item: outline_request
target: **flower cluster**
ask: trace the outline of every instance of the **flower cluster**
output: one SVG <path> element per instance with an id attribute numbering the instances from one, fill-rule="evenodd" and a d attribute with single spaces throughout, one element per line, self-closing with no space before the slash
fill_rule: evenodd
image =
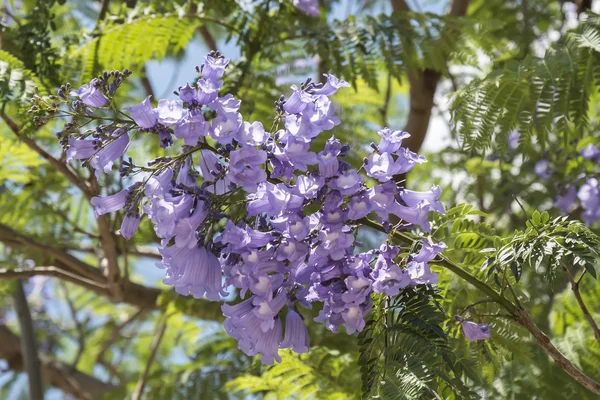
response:
<path id="1" fill-rule="evenodd" d="M 120 234 L 128 239 L 133 236 L 144 213 L 149 218 L 160 241 L 161 266 L 165 271 L 164 282 L 183 295 L 220 301 L 229 289 L 239 293 L 240 301 L 223 304 L 226 332 L 239 341 L 239 348 L 249 355 L 259 355 L 264 363 L 279 361 L 278 348 L 291 348 L 298 353 L 309 351 L 309 338 L 302 310 L 318 305 L 317 320 L 335 333 L 342 326 L 349 335 L 363 329 L 373 292 L 393 296 L 408 286 L 437 283 L 437 276 L 428 265 L 446 246 L 423 238 L 407 253 L 389 239 L 380 248 L 358 252 L 357 233 L 365 221 L 381 224 L 390 232 L 418 227 L 424 232 L 429 232 L 428 212 L 444 213 L 439 186 L 423 193 L 404 189 L 394 179 L 427 160 L 401 146 L 408 133 L 385 128 L 379 131 L 380 140 L 358 170 L 344 160 L 351 148 L 330 135 L 322 149 L 316 148 L 316 139 L 340 123 L 330 97 L 349 84 L 327 73 L 325 85 L 307 81 L 298 87 L 294 86 L 288 98 L 281 96 L 275 104 L 277 114 L 272 129 L 268 130 L 260 122 L 243 120 L 239 101 L 231 94 L 221 95 L 222 79 L 229 60 L 214 52 L 206 57 L 197 82 L 177 88 L 178 100 L 161 99 L 155 108 L 150 98 L 124 111 L 113 109 L 124 117 L 82 134 L 73 121 L 59 134 L 69 160 L 78 159 L 87 161 L 99 176 L 111 170 L 114 162 L 125 154 L 133 134 L 157 135 L 161 147 L 181 146 L 177 157 L 160 157 L 143 166 L 136 166 L 131 159 L 122 162 L 120 173 L 125 177 L 144 176 L 129 187 L 114 195 L 92 199 L 97 215 L 124 210 Z M 88 115 L 102 112 L 109 104 L 111 82 L 121 78 L 108 74 L 70 93 L 78 98 L 76 106 Z"/>
<path id="2" fill-rule="evenodd" d="M 554 203 L 555 207 L 559 208 L 565 214 L 573 210 L 577 204 L 581 207 L 582 211 L 581 215 L 585 223 L 588 225 L 600 220 L 600 189 L 597 178 L 586 172 L 579 171 L 576 177 L 569 183 L 560 185 L 560 194 L 556 199 Z M 585 168 L 585 164 L 590 162 L 592 166 L 600 165 L 600 150 L 594 144 L 588 144 L 577 154 L 582 160 L 581 166 Z M 554 172 L 549 161 L 544 159 L 535 163 L 535 172 L 537 176 L 546 180 L 552 179 Z"/>

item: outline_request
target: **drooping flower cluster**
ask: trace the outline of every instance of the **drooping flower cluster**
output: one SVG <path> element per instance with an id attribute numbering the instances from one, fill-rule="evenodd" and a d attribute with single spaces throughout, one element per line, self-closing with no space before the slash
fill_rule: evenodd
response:
<path id="1" fill-rule="evenodd" d="M 297 352 L 308 352 L 309 340 L 302 310 L 320 304 L 316 321 L 324 323 L 334 333 L 342 326 L 349 335 L 365 328 L 364 318 L 371 308 L 371 293 L 382 293 L 392 297 L 408 286 L 437 283 L 437 276 L 428 265 L 446 246 L 423 239 L 408 257 L 391 239 L 378 248 L 358 253 L 357 232 L 365 221 L 384 224 L 388 232 L 416 227 L 429 232 L 428 212 L 444 213 L 439 186 L 423 193 L 404 189 L 393 179 L 427 160 L 401 146 L 408 133 L 385 128 L 379 131 L 380 141 L 358 170 L 343 159 L 351 149 L 331 135 L 322 149 L 315 148 L 315 140 L 340 123 L 330 97 L 349 84 L 326 73 L 326 84 L 315 84 L 309 80 L 275 103 L 277 113 L 273 130 L 266 130 L 260 122 L 243 120 L 239 102 L 231 94 L 221 95 L 222 79 L 229 60 L 212 52 L 198 71 L 202 74 L 194 85 L 185 84 L 176 91 L 179 100 L 160 100 L 154 108 L 150 97 L 125 111 L 128 118 L 101 125 L 93 132 L 81 133 L 73 122 L 59 134 L 69 159 L 86 160 L 98 176 L 111 170 L 113 163 L 126 153 L 132 132 L 157 136 L 161 147 L 182 146 L 176 157 L 160 157 L 139 168 L 131 159 L 122 162 L 121 175 L 131 177 L 145 173 L 144 179 L 111 196 L 94 198 L 92 202 L 98 215 L 124 209 L 121 236 L 132 238 L 144 213 L 149 218 L 160 241 L 161 266 L 165 271 L 165 283 L 173 286 L 179 294 L 219 301 L 234 287 L 242 301 L 223 304 L 226 331 L 239 342 L 239 348 L 249 355 L 260 355 L 264 364 L 279 361 L 278 348 L 291 348 Z M 107 105 L 111 85 L 121 79 L 119 74 L 103 76 L 71 94 L 80 98 L 76 109 L 92 114 Z M 399 222 L 392 226 L 390 218 Z"/>

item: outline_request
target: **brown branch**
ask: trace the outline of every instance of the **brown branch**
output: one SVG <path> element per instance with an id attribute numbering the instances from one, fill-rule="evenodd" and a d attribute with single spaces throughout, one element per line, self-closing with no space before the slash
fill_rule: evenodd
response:
<path id="1" fill-rule="evenodd" d="M 392 8 L 394 12 L 401 12 L 410 11 L 410 7 L 408 5 L 405 1 L 406 0 L 391 0 L 391 2 Z"/>
<path id="2" fill-rule="evenodd" d="M 101 6 L 97 20 L 97 28 L 99 24 L 99 23 L 104 20 L 107 14 L 110 2 L 110 0 L 101 0 Z"/>
<path id="3" fill-rule="evenodd" d="M 568 374 L 575 380 L 594 393 L 600 394 L 600 383 L 593 380 L 586 375 L 569 361 L 551 342 L 549 338 L 544 334 L 531 318 L 528 313 L 511 302 L 483 281 L 472 275 L 467 271 L 443 255 L 439 255 L 440 261 L 435 261 L 435 263 L 449 270 L 485 294 L 492 300 L 500 305 L 505 309 L 524 327 L 531 333 L 537 343 L 555 362 L 557 366 Z M 380 232 L 386 232 L 383 226 L 366 218 L 362 218 L 360 222 L 364 225 Z M 399 231 L 396 231 L 391 234 L 407 244 L 413 244 L 416 240 L 409 235 Z"/>
<path id="4" fill-rule="evenodd" d="M 404 141 L 404 145 L 414 152 L 419 152 L 425 138 L 431 117 L 434 98 L 438 83 L 442 76 L 441 72 L 433 70 L 425 69 L 426 70 L 408 71 L 407 73 L 410 86 L 410 105 L 408 117 L 404 130 L 412 135 Z M 454 0 L 448 14 L 456 17 L 466 15 L 468 4 L 468 0 Z M 395 12 L 402 12 L 410 10 L 404 0 L 391 0 L 392 7 Z"/>
<path id="5" fill-rule="evenodd" d="M 55 158 L 38 145 L 34 140 L 24 135 L 20 135 L 20 129 L 14 121 L 0 110 L 0 116 L 9 127 L 15 136 L 31 149 L 37 153 L 62 174 L 72 183 L 80 189 L 85 194 L 88 199 L 91 199 L 95 194 L 91 192 L 90 188 L 83 179 L 82 179 L 66 164 Z"/>
<path id="6" fill-rule="evenodd" d="M 32 400 L 43 400 L 44 393 L 38 349 L 32 318 L 26 296 L 24 290 L 22 280 L 15 281 L 15 307 L 17 314 L 20 329 L 22 334 L 21 339 L 22 355 L 24 367 L 28 377 L 29 397 Z"/>
<path id="7" fill-rule="evenodd" d="M 571 273 L 565 265 L 561 263 L 561 266 L 565 273 L 568 279 L 571 284 L 571 288 L 578 304 L 583 313 L 585 317 L 588 321 L 594 333 L 596 341 L 600 344 L 600 329 L 588 309 L 584 302 L 579 289 L 579 284 L 585 273 L 582 273 L 581 277 L 576 281 Z"/>
<path id="8" fill-rule="evenodd" d="M 46 383 L 63 391 L 83 399 L 90 399 L 101 396 L 117 388 L 109 383 L 103 382 L 92 376 L 83 373 L 77 370 L 72 370 L 69 366 L 50 359 L 47 355 L 40 353 L 39 355 L 43 377 Z M 4 325 L 0 325 L 0 358 L 6 360 L 9 368 L 15 371 L 20 372 L 24 370 L 23 360 L 23 350 L 20 337 L 14 333 Z"/>
<path id="9" fill-rule="evenodd" d="M 179 310 L 189 316 L 205 320 L 220 321 L 224 319 L 221 311 L 219 302 L 210 302 L 206 300 L 199 300 L 177 295 L 173 296 L 170 291 L 145 286 L 129 281 L 122 281 L 118 283 L 121 288 L 122 297 L 115 298 L 113 294 L 108 288 L 108 282 L 99 269 L 91 266 L 65 252 L 38 242 L 32 238 L 16 232 L 0 223 L 0 241 L 13 248 L 17 248 L 35 258 L 45 254 L 44 262 L 53 263 L 53 268 L 46 267 L 42 269 L 0 270 L 3 273 L 0 278 L 16 279 L 39 275 L 53 276 L 89 289 L 95 293 L 107 297 L 112 301 L 124 303 L 148 310 L 157 310 L 165 306 L 166 302 L 173 301 Z"/>
<path id="10" fill-rule="evenodd" d="M 90 186 L 73 171 L 72 171 L 68 165 L 50 155 L 32 139 L 20 134 L 20 130 L 17 124 L 7 115 L 0 111 L 0 116 L 7 124 L 15 135 L 30 148 L 36 152 L 45 159 L 55 168 L 65 176 L 68 180 L 79 188 L 89 200 L 98 194 L 97 190 Z M 97 221 L 101 244 L 108 264 L 107 273 L 108 281 L 111 286 L 110 288 L 116 298 L 121 296 L 119 281 L 120 281 L 120 272 L 118 262 L 118 257 L 117 246 L 115 236 L 111 230 L 108 219 L 104 216 L 97 216 Z M 91 178 L 95 183 L 95 176 L 91 174 Z M 108 4 L 108 0 L 104 1 Z"/>
<path id="11" fill-rule="evenodd" d="M 0 241 L 4 242 L 11 245 L 11 247 L 29 247 L 36 250 L 41 254 L 51 257 L 59 261 L 68 267 L 68 269 L 88 279 L 98 282 L 106 281 L 98 275 L 99 270 L 83 262 L 71 255 L 47 245 L 42 244 L 27 236 L 21 234 L 4 224 L 0 224 Z"/>
<path id="12" fill-rule="evenodd" d="M 163 316 L 155 337 L 153 341 L 149 358 L 147 362 L 144 370 L 136 386 L 135 392 L 132 396 L 132 400 L 141 400 L 151 367 L 151 366 L 158 351 L 159 346 L 166 329 L 167 321 L 166 316 Z"/>
<path id="13" fill-rule="evenodd" d="M 141 82 L 144 89 L 146 93 L 146 96 L 152 96 L 154 99 L 154 91 L 151 83 L 148 76 L 146 65 L 145 64 L 142 68 Z"/>
<path id="14" fill-rule="evenodd" d="M 94 291 L 99 290 L 103 291 L 103 293 L 107 293 L 107 286 L 80 276 L 63 269 L 52 266 L 46 266 L 44 267 L 38 267 L 27 269 L 0 269 L 0 280 L 5 279 L 24 279 L 36 276 L 48 276 L 55 277 L 74 284 L 94 290 Z"/>
<path id="15" fill-rule="evenodd" d="M 577 15 L 579 16 L 584 12 L 591 10 L 592 6 L 592 0 L 578 0 L 577 3 Z"/>
<path id="16" fill-rule="evenodd" d="M 214 51 L 218 50 L 216 42 L 213 36 L 212 35 L 204 25 L 201 25 L 198 29 L 198 31 L 202 37 L 205 42 L 207 46 L 210 50 Z"/>
<path id="17" fill-rule="evenodd" d="M 518 310 L 513 314 L 517 317 L 517 321 L 532 334 L 537 344 L 541 346 L 550 356 L 554 361 L 558 367 L 564 371 L 580 384 L 592 392 L 600 395 L 600 383 L 595 381 L 586 375 L 575 366 L 552 344 L 550 340 L 537 326 L 528 313 L 523 310 Z"/>

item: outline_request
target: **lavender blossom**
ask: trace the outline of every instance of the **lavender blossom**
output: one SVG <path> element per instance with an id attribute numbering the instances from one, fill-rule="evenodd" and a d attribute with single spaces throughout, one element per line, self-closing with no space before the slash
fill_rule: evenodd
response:
<path id="1" fill-rule="evenodd" d="M 478 324 L 474 322 L 468 321 L 462 321 L 461 323 L 464 335 L 471 342 L 479 340 L 485 340 L 491 338 L 491 332 L 487 324 Z"/>
<path id="2" fill-rule="evenodd" d="M 98 83 L 98 79 L 94 78 L 87 84 L 82 85 L 79 89 L 70 92 L 70 95 L 79 97 L 83 103 L 91 107 L 101 107 L 105 106 L 108 102 L 108 98 L 97 87 Z"/>

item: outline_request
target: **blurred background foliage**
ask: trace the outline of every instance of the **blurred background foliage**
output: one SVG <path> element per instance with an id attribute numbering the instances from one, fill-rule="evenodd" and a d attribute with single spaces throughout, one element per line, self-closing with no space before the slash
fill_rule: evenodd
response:
<path id="1" fill-rule="evenodd" d="M 131 106 L 146 96 L 169 97 L 171 90 L 195 78 L 194 67 L 210 49 L 218 49 L 233 60 L 226 89 L 241 99 L 244 116 L 271 125 L 273 101 L 309 76 L 316 78 L 329 70 L 353 85 L 334 98 L 342 123 L 333 134 L 351 145 L 350 162 L 359 166 L 365 150 L 383 126 L 399 129 L 409 120 L 414 71 L 436 74 L 429 125 L 421 151 L 430 161 L 408 175 L 407 187 L 426 190 L 434 183 L 442 186 L 448 213 L 433 220 L 433 236 L 449 245 L 447 256 L 471 273 L 492 284 L 499 279 L 508 279 L 520 301 L 558 348 L 591 378 L 600 380 L 600 348 L 562 271 L 548 272 L 554 253 L 544 253 L 529 264 L 495 270 L 487 260 L 512 241 L 534 240 L 527 222 L 535 210 L 549 211 L 538 223 L 550 225 L 560 213 L 552 204 L 566 183 L 599 173 L 597 165 L 577 155 L 587 143 L 599 144 L 600 31 L 599 2 L 581 1 L 470 0 L 464 16 L 448 15 L 449 1 L 321 0 L 321 18 L 306 17 L 287 0 L 180 0 L 112 1 L 0 0 L 0 181 L 0 298 L 1 324 L 19 333 L 14 307 L 14 280 L 3 279 L 30 259 L 40 266 L 62 261 L 60 254 L 69 254 L 101 270 L 104 256 L 99 245 L 97 223 L 86 199 L 50 159 L 65 161 L 53 134 L 61 128 L 54 121 L 37 130 L 27 117 L 28 100 L 36 89 L 46 95 L 68 80 L 75 88 L 103 71 L 128 68 L 134 72 L 117 101 Z M 237 399 L 353 399 L 357 398 L 426 399 L 436 398 L 590 399 L 594 396 L 558 369 L 528 334 L 474 288 L 441 267 L 439 289 L 424 288 L 386 302 L 377 302 L 366 329 L 358 338 L 326 331 L 322 325 L 311 324 L 311 353 L 301 356 L 282 351 L 283 363 L 268 367 L 239 352 L 235 341 L 224 334 L 216 308 L 176 297 L 160 282 L 154 232 L 146 220 L 137 236 L 127 243 L 116 236 L 120 265 L 131 281 L 151 289 L 155 305 L 146 307 L 135 301 L 117 301 L 59 277 L 36 276 L 24 281 L 40 352 L 62 363 L 61 371 L 68 376 L 76 372 L 97 378 L 98 391 L 91 394 L 58 381 L 47 382 L 46 398 Z M 0 364 L 0 399 L 28 399 L 26 377 L 11 359 Z M 493 339 L 482 342 L 466 342 L 454 314 L 490 324 Z M 600 320 L 600 284 L 588 274 L 579 289 L 594 319 Z M 157 142 L 137 140 L 132 148 L 135 159 L 151 159 L 160 154 Z M 533 172 L 536 161 L 551 159 L 552 179 L 542 180 Z M 377 246 L 382 237 L 366 227 L 361 232 L 364 244 Z M 121 185 L 117 176 L 104 176 L 100 186 L 116 192 Z M 73 174 L 88 180 L 88 169 L 73 164 Z M 509 146 L 511 132 L 519 132 L 518 146 Z M 572 274 L 595 266 L 572 264 Z M 585 238 L 592 240 L 599 227 L 593 225 Z M 570 213 L 570 222 L 579 220 L 581 209 Z M 121 216 L 108 221 L 114 227 Z"/>

